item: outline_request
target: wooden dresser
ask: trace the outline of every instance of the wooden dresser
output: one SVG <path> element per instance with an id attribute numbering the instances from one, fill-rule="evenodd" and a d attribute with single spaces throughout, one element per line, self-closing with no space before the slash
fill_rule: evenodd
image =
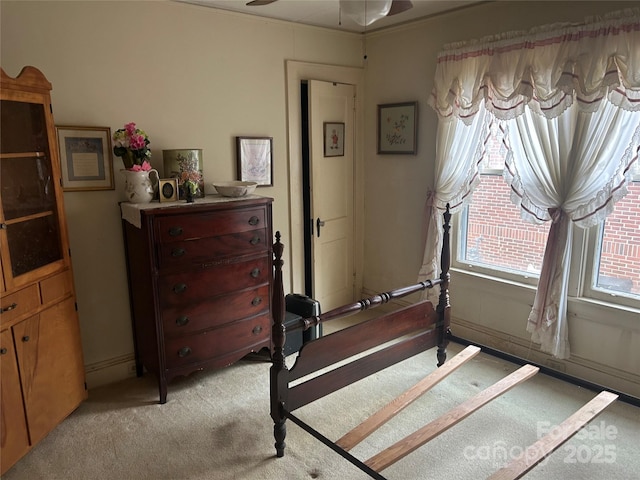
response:
<path id="1" fill-rule="evenodd" d="M 228 366 L 248 354 L 271 346 L 272 247 L 271 208 L 272 199 L 253 195 L 236 199 L 211 195 L 190 204 L 183 202 L 140 204 L 122 203 L 122 210 L 134 337 L 137 375 L 141 376 L 144 368 L 158 376 L 160 403 L 166 403 L 167 384 L 172 378 L 206 368 Z"/>

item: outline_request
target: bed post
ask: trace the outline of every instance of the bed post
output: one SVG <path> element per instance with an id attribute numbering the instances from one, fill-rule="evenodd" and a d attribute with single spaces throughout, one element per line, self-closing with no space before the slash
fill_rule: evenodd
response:
<path id="1" fill-rule="evenodd" d="M 449 236 L 451 214 L 450 211 L 450 206 L 447 202 L 446 209 L 443 215 L 444 222 L 443 225 L 443 242 L 441 256 L 441 261 L 440 290 L 439 301 L 436 310 L 438 312 L 439 324 L 437 353 L 438 367 L 445 363 L 446 357 L 446 348 L 449 342 L 448 338 L 450 333 L 450 314 L 449 291 L 448 289 L 450 276 L 449 272 L 450 264 L 450 234 Z"/>
<path id="2" fill-rule="evenodd" d="M 285 314 L 285 304 L 282 274 L 283 261 L 282 256 L 284 247 L 280 240 L 281 236 L 279 230 L 276 234 L 276 241 L 273 247 L 273 268 L 274 282 L 272 304 L 273 323 L 272 328 L 272 365 L 270 369 L 270 404 L 271 416 L 274 422 L 274 431 L 275 445 L 277 457 L 282 457 L 284 453 L 286 432 L 285 418 L 282 406 L 286 404 L 287 386 L 287 368 L 285 360 L 284 349 L 286 337 L 286 328 L 284 324 Z"/>

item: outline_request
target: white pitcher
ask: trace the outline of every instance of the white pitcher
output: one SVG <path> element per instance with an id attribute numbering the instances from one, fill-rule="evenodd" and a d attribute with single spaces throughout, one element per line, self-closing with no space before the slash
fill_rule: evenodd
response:
<path id="1" fill-rule="evenodd" d="M 148 203 L 153 199 L 154 193 L 154 186 L 150 177 L 151 172 L 155 173 L 156 178 L 155 182 L 156 186 L 159 182 L 159 175 L 157 170 L 153 169 L 146 171 L 134 171 L 124 169 L 126 170 L 121 170 L 125 178 L 125 184 L 124 188 L 127 201 L 134 203 Z"/>

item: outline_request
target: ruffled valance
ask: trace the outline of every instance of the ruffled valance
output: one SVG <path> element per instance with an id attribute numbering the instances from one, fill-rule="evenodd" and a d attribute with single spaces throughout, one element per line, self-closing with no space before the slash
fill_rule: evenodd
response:
<path id="1" fill-rule="evenodd" d="M 525 33 L 519 32 L 451 45 L 439 54 L 433 88 L 429 103 L 441 118 L 455 116 L 469 125 L 481 102 L 497 119 L 512 119 L 523 113 L 525 105 L 548 118 L 555 118 L 576 101 L 583 111 L 596 111 L 601 100 L 606 98 L 613 104 L 625 110 L 640 112 L 640 9 L 630 9 L 612 14 L 598 21 L 589 20 L 582 24 L 557 24 L 535 29 Z"/>

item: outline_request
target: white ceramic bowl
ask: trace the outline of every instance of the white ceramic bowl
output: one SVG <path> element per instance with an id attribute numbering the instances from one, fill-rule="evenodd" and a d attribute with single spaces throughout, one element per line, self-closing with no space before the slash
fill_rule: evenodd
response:
<path id="1" fill-rule="evenodd" d="M 253 193 L 257 186 L 257 182 L 241 181 L 228 181 L 226 182 L 219 182 L 211 184 L 216 188 L 217 192 L 224 196 L 231 197 L 239 197 L 247 195 Z"/>

